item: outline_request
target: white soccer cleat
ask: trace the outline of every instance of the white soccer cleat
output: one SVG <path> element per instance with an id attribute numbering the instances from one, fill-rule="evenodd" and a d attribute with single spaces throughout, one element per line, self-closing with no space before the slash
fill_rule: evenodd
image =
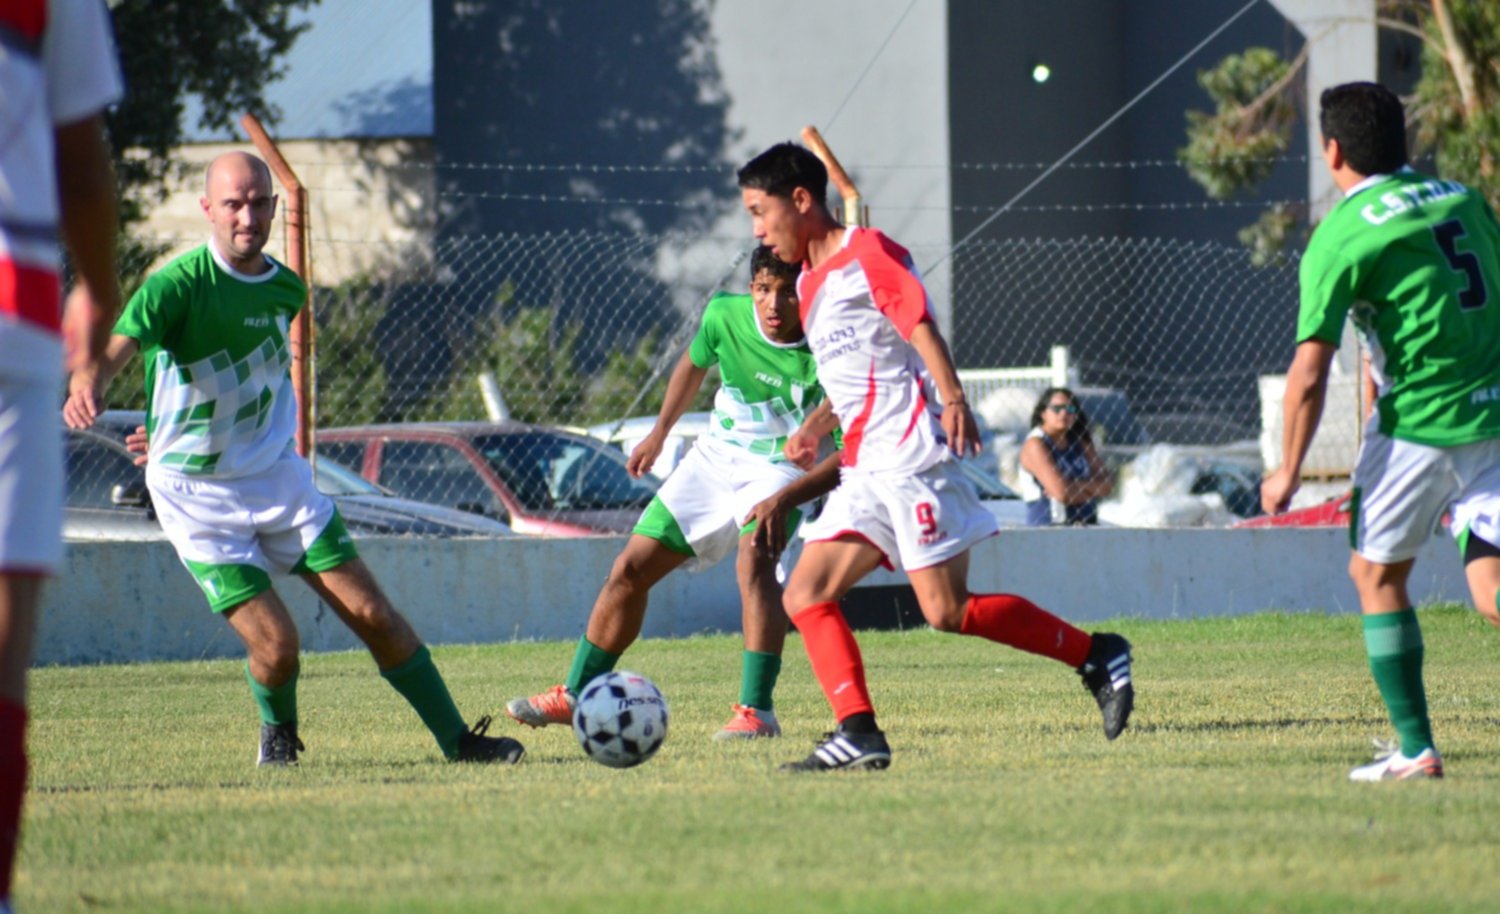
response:
<path id="1" fill-rule="evenodd" d="M 1374 763 L 1354 768 L 1349 775 L 1351 781 L 1366 782 L 1428 778 L 1441 779 L 1444 775 L 1442 759 L 1434 748 L 1429 747 L 1413 758 L 1407 758 L 1397 747 L 1376 740 L 1378 751 Z"/>

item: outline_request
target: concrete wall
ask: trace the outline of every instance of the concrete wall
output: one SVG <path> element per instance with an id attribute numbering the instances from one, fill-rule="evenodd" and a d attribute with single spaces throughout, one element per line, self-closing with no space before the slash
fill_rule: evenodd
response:
<path id="1" fill-rule="evenodd" d="M 1173 618 L 1234 615 L 1270 609 L 1356 612 L 1357 598 L 1345 574 L 1348 541 L 1344 530 L 1057 530 L 1009 530 L 974 549 L 970 584 L 975 590 L 1021 592 L 1071 620 L 1086 622 L 1116 617 Z M 570 540 L 363 540 L 360 548 L 392 598 L 430 643 L 467 643 L 533 639 L 575 639 L 582 634 L 589 608 L 622 540 L 601 538 Z M 167 543 L 72 543 L 66 574 L 46 590 L 36 658 L 40 664 L 112 662 L 239 656 L 242 650 L 226 624 L 214 617 Z M 644 634 L 649 638 L 739 628 L 739 604 L 731 562 L 703 572 L 670 576 L 654 592 Z M 1468 598 L 1456 549 L 1443 539 L 1433 539 L 1419 557 L 1411 594 L 1420 603 Z M 286 582 L 280 587 L 300 625 L 305 650 L 318 651 L 356 648 L 355 640 L 301 582 Z M 880 571 L 865 582 L 877 586 L 903 583 L 902 575 Z"/>

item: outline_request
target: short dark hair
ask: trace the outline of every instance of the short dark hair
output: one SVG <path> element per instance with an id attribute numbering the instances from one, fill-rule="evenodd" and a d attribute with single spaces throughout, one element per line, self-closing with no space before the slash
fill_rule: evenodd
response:
<path id="1" fill-rule="evenodd" d="M 790 198 L 797 187 L 802 187 L 822 206 L 826 208 L 828 173 L 822 161 L 808 149 L 792 142 L 784 142 L 775 145 L 753 158 L 736 173 L 740 188 L 760 190 L 771 196 Z"/>
<path id="2" fill-rule="evenodd" d="M 751 257 L 750 264 L 750 276 L 752 283 L 760 272 L 765 271 L 789 284 L 795 285 L 801 269 L 801 263 L 788 263 L 775 256 L 771 247 L 767 245 L 761 245 L 756 248 Z"/>
<path id="3" fill-rule="evenodd" d="M 1404 109 L 1400 99 L 1392 92 L 1380 84 L 1368 82 L 1353 82 L 1332 87 L 1323 91 L 1320 98 L 1320 127 L 1324 141 L 1337 140 L 1347 164 L 1354 171 L 1365 176 L 1395 172 L 1408 163 Z"/>

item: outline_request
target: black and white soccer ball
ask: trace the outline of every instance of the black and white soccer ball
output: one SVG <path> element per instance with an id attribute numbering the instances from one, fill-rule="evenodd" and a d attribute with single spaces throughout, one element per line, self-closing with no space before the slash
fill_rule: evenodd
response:
<path id="1" fill-rule="evenodd" d="M 643 675 L 626 671 L 613 671 L 598 676 L 585 685 L 578 697 L 573 716 L 574 733 L 586 754 L 594 760 L 609 767 L 628 768 L 646 761 L 658 751 L 666 737 L 669 717 L 667 704 L 657 686 Z"/>

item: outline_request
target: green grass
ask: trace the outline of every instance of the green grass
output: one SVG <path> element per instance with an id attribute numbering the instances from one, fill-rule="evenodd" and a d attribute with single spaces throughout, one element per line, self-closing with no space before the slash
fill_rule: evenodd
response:
<path id="1" fill-rule="evenodd" d="M 672 733 L 658 758 L 635 770 L 612 771 L 585 760 L 568 730 L 525 731 L 503 718 L 495 725 L 527 743 L 529 755 L 519 767 L 450 766 L 363 654 L 310 655 L 303 661 L 301 731 L 309 749 L 297 771 L 255 770 L 256 721 L 238 662 L 39 669 L 33 675 L 32 777 L 16 898 L 22 911 L 608 912 L 1155 911 L 1494 911 L 1500 900 L 1494 850 L 1500 835 L 1500 696 L 1496 636 L 1473 612 L 1441 607 L 1422 612 L 1433 719 L 1450 774 L 1444 783 L 1352 785 L 1345 774 L 1389 728 L 1364 664 L 1357 617 L 1267 615 L 1219 620 L 1115 623 L 1136 644 L 1139 702 L 1131 729 L 1112 745 L 1101 736 L 1096 709 L 1068 669 L 988 643 L 925 631 L 861 634 L 873 693 L 896 755 L 889 772 L 787 777 L 775 765 L 806 753 L 830 719 L 794 637 L 778 697 L 787 739 L 729 746 L 710 741 L 736 694 L 739 639 L 729 636 L 640 642 L 623 663 L 659 682 L 672 706 Z M 571 656 L 571 644 L 534 643 L 435 650 L 460 705 L 474 715 L 559 680 Z"/>

